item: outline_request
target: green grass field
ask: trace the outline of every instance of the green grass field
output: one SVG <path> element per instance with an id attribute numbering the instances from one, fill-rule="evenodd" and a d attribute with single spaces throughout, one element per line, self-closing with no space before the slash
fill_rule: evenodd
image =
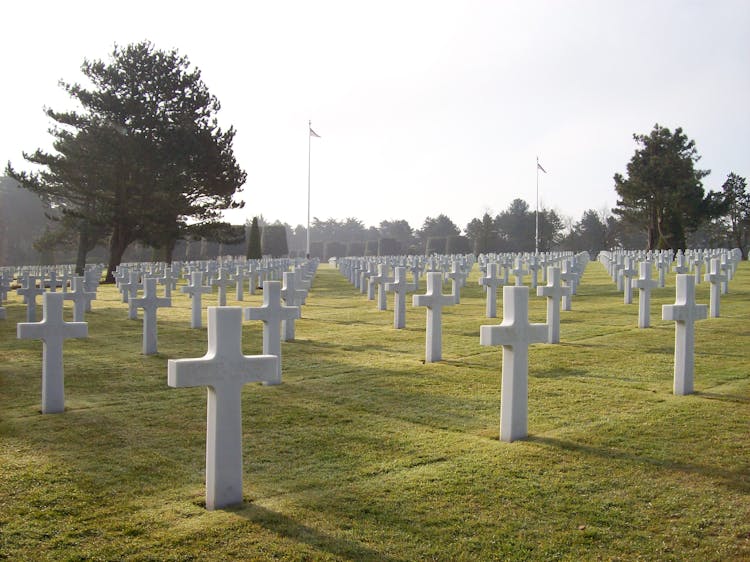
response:
<path id="1" fill-rule="evenodd" d="M 296 341 L 283 343 L 283 385 L 246 385 L 243 392 L 244 505 L 211 513 L 204 508 L 206 390 L 167 387 L 167 359 L 203 356 L 206 350 L 206 329 L 189 329 L 189 300 L 182 294 L 173 295 L 173 308 L 159 310 L 159 355 L 141 356 L 141 321 L 131 321 L 113 286 L 102 286 L 88 316 L 90 338 L 65 341 L 65 414 L 40 415 L 41 341 L 16 340 L 16 322 L 25 321 L 25 308 L 14 294 L 6 305 L 8 318 L 0 324 L 0 558 L 19 560 L 735 560 L 750 559 L 750 264 L 744 261 L 721 304 L 722 317 L 696 323 L 696 394 L 679 398 L 672 394 L 674 323 L 661 321 L 661 305 L 674 302 L 674 280 L 652 294 L 652 328 L 637 329 L 638 304 L 626 305 L 601 263 L 589 264 L 570 312 L 562 312 L 561 345 L 532 345 L 529 362 L 529 439 L 508 444 L 499 441 L 501 348 L 479 346 L 479 326 L 502 321 L 483 317 L 485 304 L 476 265 L 462 294 L 461 305 L 444 310 L 443 361 L 424 365 L 425 309 L 407 307 L 407 329 L 393 330 L 392 296 L 388 312 L 380 312 L 335 269 L 322 264 L 297 326 Z M 244 322 L 244 353 L 261 353 L 261 322 Z M 534 296 L 530 304 L 531 321 L 544 322 L 545 300 Z M 228 304 L 260 305 L 260 294 L 236 304 L 231 291 Z M 708 284 L 698 285 L 698 302 L 708 303 Z M 203 303 L 215 305 L 216 293 Z"/>

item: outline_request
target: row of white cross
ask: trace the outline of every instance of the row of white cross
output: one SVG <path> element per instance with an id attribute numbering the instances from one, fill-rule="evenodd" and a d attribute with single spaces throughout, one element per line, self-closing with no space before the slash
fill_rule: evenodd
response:
<path id="1" fill-rule="evenodd" d="M 240 389 L 248 382 L 279 384 L 281 380 L 280 324 L 299 318 L 299 306 L 281 306 L 281 282 L 265 281 L 263 307 L 244 309 L 244 319 L 264 321 L 263 355 L 247 356 L 242 353 L 241 339 L 243 312 L 241 307 L 208 307 L 208 351 L 202 358 L 168 360 L 168 384 L 173 387 L 208 386 L 208 403 L 206 489 L 207 509 L 214 509 L 242 502 L 241 414 Z M 529 288 L 524 286 L 503 286 L 503 322 L 499 325 L 480 326 L 480 345 L 503 346 L 500 439 L 509 442 L 526 437 L 528 433 L 528 348 L 530 344 L 559 341 L 559 301 L 567 288 L 560 285 L 560 268 L 550 267 L 547 273 L 548 285 L 537 287 L 538 295 L 548 298 L 548 321 L 544 324 L 531 324 L 528 319 Z M 44 413 L 63 411 L 62 343 L 65 338 L 87 337 L 86 322 L 64 322 L 62 316 L 64 294 L 48 292 L 44 294 L 44 317 L 40 323 L 18 323 L 18 337 L 40 339 L 44 341 L 42 407 Z M 695 304 L 694 275 L 678 274 L 676 304 L 663 306 L 663 319 L 676 321 L 674 394 L 687 394 L 693 391 L 694 321 L 707 317 L 707 306 Z M 428 308 L 426 361 L 440 361 L 440 317 L 443 306 L 455 304 L 457 296 L 442 294 L 443 272 L 428 272 L 426 294 L 413 296 L 413 305 Z M 168 305 L 169 299 L 156 297 L 156 279 L 146 278 L 144 282 L 144 298 L 134 300 L 134 306 L 144 308 L 144 353 L 146 353 L 146 324 L 155 325 L 155 308 Z M 404 300 L 409 286 L 404 268 L 396 267 L 394 279 L 382 285 L 396 294 L 396 301 Z M 199 272 L 193 272 L 193 286 L 200 287 Z M 296 295 L 295 289 L 287 285 L 288 295 Z M 59 377 L 48 376 L 52 370 L 59 370 Z M 556 332 L 550 325 L 557 322 Z M 193 298 L 202 292 L 194 291 Z"/>

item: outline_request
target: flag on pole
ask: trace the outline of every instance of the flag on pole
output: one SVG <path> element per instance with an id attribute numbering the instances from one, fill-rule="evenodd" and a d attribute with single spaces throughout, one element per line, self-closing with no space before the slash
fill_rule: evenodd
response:
<path id="1" fill-rule="evenodd" d="M 545 169 L 541 166 L 537 160 L 537 165 L 538 169 L 539 169 L 546 174 L 547 173 Z"/>
<path id="2" fill-rule="evenodd" d="M 315 137 L 320 138 L 320 134 L 319 136 L 315 131 L 314 132 L 310 126 L 309 131 L 310 137 Z"/>

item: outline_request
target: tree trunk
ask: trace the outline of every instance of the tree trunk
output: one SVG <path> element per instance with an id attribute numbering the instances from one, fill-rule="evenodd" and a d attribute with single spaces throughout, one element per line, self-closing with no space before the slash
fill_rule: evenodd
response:
<path id="1" fill-rule="evenodd" d="M 84 274 L 89 244 L 89 236 L 86 227 L 83 227 L 80 231 L 77 251 L 76 264 L 76 275 L 83 276 Z"/>
<path id="2" fill-rule="evenodd" d="M 175 239 L 171 239 L 166 242 L 164 249 L 164 260 L 166 264 L 171 266 L 173 257 L 173 255 L 177 240 Z"/>
<path id="3" fill-rule="evenodd" d="M 110 242 L 110 249 L 108 266 L 104 282 L 104 283 L 115 283 L 114 274 L 115 269 L 121 264 L 123 254 L 131 242 L 123 233 L 121 227 L 117 226 L 114 230 Z"/>

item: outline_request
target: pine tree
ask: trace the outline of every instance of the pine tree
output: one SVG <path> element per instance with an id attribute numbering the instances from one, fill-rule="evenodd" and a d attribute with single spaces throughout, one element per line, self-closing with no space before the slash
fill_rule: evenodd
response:
<path id="1" fill-rule="evenodd" d="M 261 244 L 261 234 L 258 222 L 258 217 L 253 217 L 248 240 L 247 253 L 246 255 L 247 259 L 259 259 L 262 257 Z"/>

